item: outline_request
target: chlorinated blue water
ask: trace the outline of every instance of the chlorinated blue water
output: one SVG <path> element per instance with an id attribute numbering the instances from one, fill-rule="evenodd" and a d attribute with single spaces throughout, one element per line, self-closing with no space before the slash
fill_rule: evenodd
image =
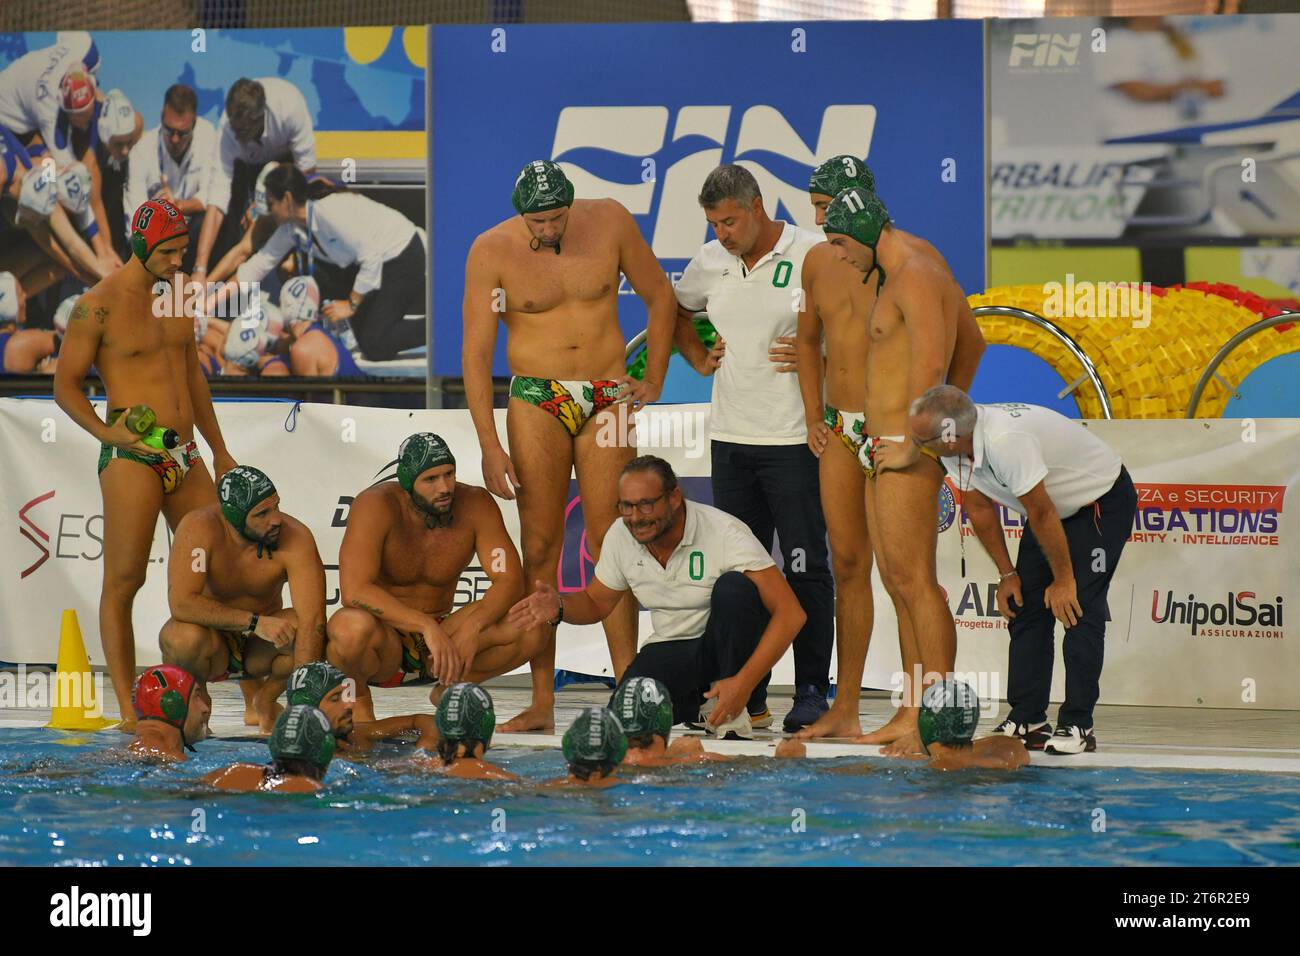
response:
<path id="1" fill-rule="evenodd" d="M 492 759 L 525 779 L 522 784 L 459 781 L 420 770 L 410 748 L 391 744 L 363 761 L 334 761 L 320 795 L 222 794 L 196 782 L 201 774 L 236 761 L 265 762 L 267 749 L 257 742 L 205 741 L 186 765 L 164 766 L 128 762 L 120 735 L 71 736 L 34 729 L 0 732 L 0 864 L 224 866 L 632 864 L 735 865 L 1229 865 L 1300 864 L 1300 778 L 1265 774 L 1029 768 L 1010 774 L 987 771 L 940 774 L 914 763 L 881 758 L 796 761 L 750 758 L 698 766 L 624 772 L 627 783 L 608 790 L 542 790 L 537 785 L 564 773 L 558 752 L 494 749 Z"/>

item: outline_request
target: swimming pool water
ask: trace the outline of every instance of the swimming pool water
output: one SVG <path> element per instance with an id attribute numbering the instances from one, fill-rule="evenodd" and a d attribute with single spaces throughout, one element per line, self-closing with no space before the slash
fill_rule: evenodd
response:
<path id="1" fill-rule="evenodd" d="M 297 865 L 567 865 L 675 864 L 694 865 L 1229 865 L 1300 864 L 1300 777 L 1269 774 L 1027 768 L 1012 774 L 987 771 L 939 774 L 915 763 L 882 758 L 788 761 L 752 757 L 701 766 L 622 771 L 628 783 L 608 790 L 539 790 L 535 784 L 563 775 L 563 760 L 557 752 L 516 749 L 492 750 L 491 759 L 524 778 L 524 784 L 461 781 L 418 770 L 409 746 L 387 745 L 362 761 L 334 761 L 320 795 L 223 794 L 196 783 L 199 775 L 236 761 L 265 762 L 266 746 L 253 741 L 204 741 L 188 764 L 170 767 L 123 761 L 125 738 L 114 734 L 75 736 L 39 730 L 5 730 L 0 736 L 0 865 L 202 866 Z"/>

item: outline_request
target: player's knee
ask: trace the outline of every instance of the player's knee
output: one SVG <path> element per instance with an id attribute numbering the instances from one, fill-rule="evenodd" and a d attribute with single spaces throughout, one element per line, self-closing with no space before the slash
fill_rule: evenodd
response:
<path id="1" fill-rule="evenodd" d="M 376 624 L 372 615 L 365 611 L 353 608 L 343 608 L 336 612 L 327 622 L 327 640 L 328 656 L 332 663 L 357 661 L 364 653 L 371 641 Z"/>
<path id="2" fill-rule="evenodd" d="M 102 592 L 102 600 L 130 600 L 136 595 L 145 582 L 145 568 L 123 568 L 110 571 L 106 568 L 103 579 Z"/>
<path id="3" fill-rule="evenodd" d="M 180 665 L 191 662 L 201 656 L 210 637 L 206 628 L 169 619 L 163 626 L 159 634 L 159 644 L 164 663 Z"/>
<path id="4" fill-rule="evenodd" d="M 916 569 L 904 562 L 895 562 L 882 574 L 882 578 L 889 593 L 908 602 L 920 596 L 925 589 L 926 577 Z"/>
<path id="5" fill-rule="evenodd" d="M 522 562 L 525 568 L 543 568 L 547 566 L 553 566 L 558 563 L 560 552 L 560 540 L 550 535 L 533 532 L 521 536 Z"/>
<path id="6" fill-rule="evenodd" d="M 838 550 L 832 549 L 831 560 L 835 579 L 839 582 L 850 582 L 857 583 L 870 578 L 872 566 L 872 557 L 869 549 L 858 551 L 847 549 Z"/>

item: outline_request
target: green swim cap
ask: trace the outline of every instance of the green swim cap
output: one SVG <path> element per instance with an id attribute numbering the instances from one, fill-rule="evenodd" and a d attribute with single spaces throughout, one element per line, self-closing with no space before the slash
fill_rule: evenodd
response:
<path id="1" fill-rule="evenodd" d="M 259 557 L 262 542 L 246 534 L 246 522 L 249 514 L 258 504 L 276 493 L 276 488 L 267 475 L 255 467 L 240 464 L 228 471 L 222 478 L 218 486 L 218 493 L 222 514 L 240 534 L 259 543 Z"/>
<path id="2" fill-rule="evenodd" d="M 808 188 L 808 192 L 834 197 L 847 188 L 860 187 L 872 193 L 876 192 L 874 176 L 864 162 L 852 156 L 845 154 L 832 157 L 818 166 L 811 176 Z"/>
<path id="3" fill-rule="evenodd" d="M 318 707 L 323 699 L 336 687 L 348 680 L 343 672 L 325 661 L 312 661 L 296 668 L 291 674 L 288 685 L 288 702 L 290 706 L 303 705 Z"/>
<path id="4" fill-rule="evenodd" d="M 491 696 L 480 686 L 471 682 L 461 682 L 453 685 L 444 692 L 439 701 L 435 724 L 442 739 L 450 742 L 459 741 L 481 741 L 485 748 L 490 744 L 496 725 L 494 706 Z"/>
<path id="5" fill-rule="evenodd" d="M 864 275 L 863 283 L 867 283 L 872 271 L 879 269 L 881 277 L 878 287 L 883 287 L 885 280 L 885 271 L 880 266 L 877 251 L 877 245 L 884 228 L 889 221 L 889 215 L 883 203 L 875 194 L 860 187 L 852 187 L 837 193 L 826 209 L 824 231 L 827 235 L 836 234 L 846 235 L 871 249 L 875 260 L 871 269 Z"/>
<path id="6" fill-rule="evenodd" d="M 621 724 L 627 737 L 632 738 L 656 735 L 667 741 L 674 721 L 672 704 L 669 690 L 662 682 L 650 677 L 636 677 L 623 683 L 615 693 L 610 707 Z"/>
<path id="7" fill-rule="evenodd" d="M 574 187 L 558 164 L 548 160 L 538 160 L 529 163 L 520 171 L 512 195 L 512 205 L 520 215 L 547 211 L 572 205 L 574 197 Z"/>
<path id="8" fill-rule="evenodd" d="M 397 477 L 399 484 L 406 492 L 411 493 L 416 480 L 426 470 L 446 464 L 455 465 L 455 459 L 445 441 L 438 435 L 426 432 L 412 435 L 403 442 L 399 449 L 397 469 Z"/>
<path id="9" fill-rule="evenodd" d="M 305 760 L 317 767 L 323 772 L 329 765 L 335 750 L 335 738 L 328 719 L 318 708 L 301 704 L 288 707 L 277 720 L 268 742 L 272 757 L 277 760 Z"/>
<path id="10" fill-rule="evenodd" d="M 930 744 L 936 742 L 949 745 L 965 743 L 972 740 L 979 718 L 980 703 L 977 694 L 969 685 L 949 677 L 928 687 L 924 692 L 918 718 L 918 724 L 922 745 L 928 750 Z"/>
<path id="11" fill-rule="evenodd" d="M 614 713 L 607 708 L 592 706 L 583 710 L 564 734 L 562 744 L 563 755 L 568 763 L 609 764 L 617 765 L 622 762 L 629 747 L 622 725 Z"/>

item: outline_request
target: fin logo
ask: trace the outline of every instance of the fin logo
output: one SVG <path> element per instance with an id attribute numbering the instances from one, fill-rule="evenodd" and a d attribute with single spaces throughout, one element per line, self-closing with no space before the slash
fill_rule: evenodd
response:
<path id="1" fill-rule="evenodd" d="M 865 104 L 837 104 L 824 108 L 813 140 L 800 134 L 785 115 L 772 106 L 688 105 L 673 110 L 666 106 L 564 107 L 559 114 L 551 157 L 564 168 L 579 196 L 606 196 L 616 199 L 635 216 L 648 218 L 652 249 L 659 259 L 689 259 L 695 255 L 708 233 L 697 199 L 704 177 L 718 165 L 734 162 L 752 171 L 775 217 L 781 204 L 799 226 L 815 228 L 807 192 L 807 181 L 817 163 L 834 154 L 868 157 L 876 119 L 876 107 Z M 652 177 L 645 174 L 647 167 L 656 171 Z"/>
<path id="2" fill-rule="evenodd" d="M 1077 68 L 1078 55 L 1082 34 L 1019 34 L 1014 35 L 1009 57 L 1009 66 L 1014 70 L 1018 68 L 1025 72 L 1031 72 L 1035 69 L 1059 69 L 1063 67 Z M 1025 60 L 1032 61 L 1026 66 Z"/>

